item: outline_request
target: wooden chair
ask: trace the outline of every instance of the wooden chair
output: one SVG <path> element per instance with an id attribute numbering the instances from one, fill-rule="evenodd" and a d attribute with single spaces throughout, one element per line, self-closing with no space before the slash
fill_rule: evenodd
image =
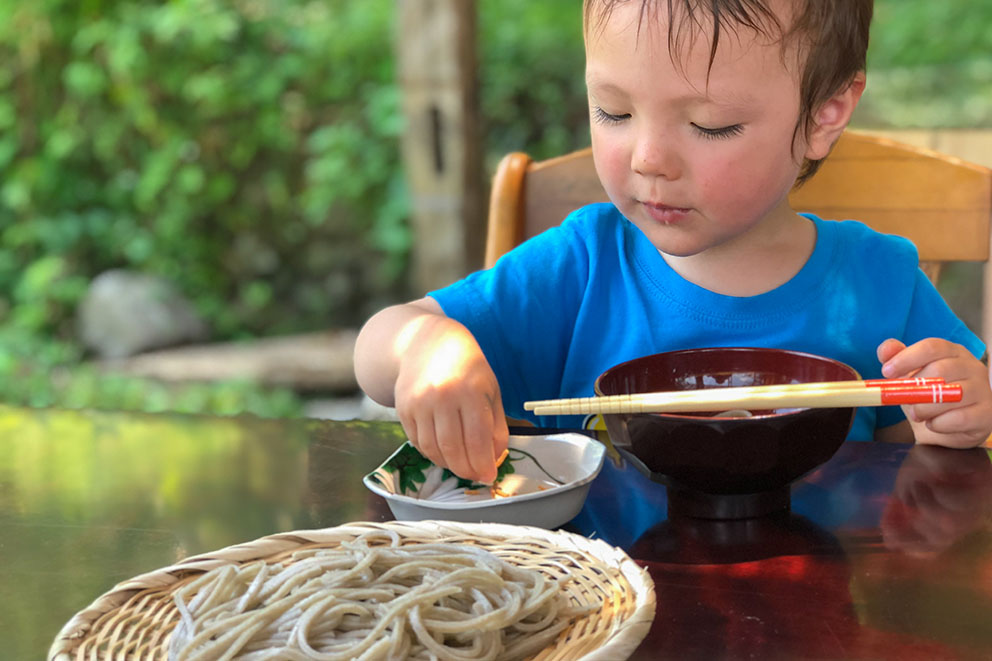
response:
<path id="1" fill-rule="evenodd" d="M 817 174 L 789 196 L 796 211 L 807 211 L 828 219 L 858 219 L 879 231 L 908 237 L 917 245 L 923 269 L 935 284 L 944 263 L 959 261 L 986 261 L 982 307 L 983 336 L 987 344 L 992 344 L 992 269 L 989 265 L 992 206 L 992 170 L 943 154 L 848 130 L 839 140 Z M 591 149 L 587 148 L 563 156 L 539 162 L 518 151 L 504 156 L 494 177 L 490 201 L 485 258 L 486 268 L 521 241 L 561 222 L 569 212 L 585 204 L 608 200 L 594 171 Z"/>

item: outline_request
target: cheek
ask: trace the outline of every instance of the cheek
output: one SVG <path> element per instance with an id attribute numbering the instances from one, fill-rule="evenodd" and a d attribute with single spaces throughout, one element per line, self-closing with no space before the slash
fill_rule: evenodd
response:
<path id="1" fill-rule="evenodd" d="M 712 159 L 703 167 L 694 168 L 697 182 L 706 200 L 718 203 L 728 203 L 734 199 L 738 200 L 748 195 L 755 181 L 755 175 L 752 162 L 747 159 L 732 158 Z"/>
<path id="2" fill-rule="evenodd" d="M 630 159 L 621 142 L 600 137 L 593 133 L 591 142 L 593 150 L 595 168 L 600 179 L 607 191 L 612 196 L 613 191 L 625 181 L 629 168 Z"/>
<path id="3" fill-rule="evenodd" d="M 749 150 L 747 154 L 713 161 L 705 168 L 706 176 L 700 184 L 705 198 L 712 204 L 730 211 L 763 207 L 774 204 L 791 189 L 799 168 L 781 154 Z"/>

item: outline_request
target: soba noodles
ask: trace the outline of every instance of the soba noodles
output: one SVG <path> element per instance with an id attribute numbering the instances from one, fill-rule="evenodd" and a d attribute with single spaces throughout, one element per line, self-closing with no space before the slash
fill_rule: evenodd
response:
<path id="1" fill-rule="evenodd" d="M 293 555 L 294 562 L 285 565 L 260 561 L 212 569 L 173 594 L 181 619 L 169 641 L 169 661 L 240 659 L 246 661 L 342 661 L 350 659 L 434 659 L 452 661 L 521 659 L 548 646 L 579 612 L 569 607 L 560 583 L 536 570 L 514 566 L 486 550 L 468 545 L 442 544 L 399 545 L 395 535 L 389 545 L 371 545 L 362 537 L 334 548 L 310 549 Z"/>

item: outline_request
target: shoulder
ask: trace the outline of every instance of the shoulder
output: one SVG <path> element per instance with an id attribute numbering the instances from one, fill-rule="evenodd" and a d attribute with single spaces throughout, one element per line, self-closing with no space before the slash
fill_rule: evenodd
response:
<path id="1" fill-rule="evenodd" d="M 844 260 L 852 259 L 865 260 L 866 264 L 873 264 L 893 268 L 910 268 L 915 270 L 919 263 L 917 247 L 908 239 L 898 235 L 882 233 L 857 220 L 824 220 L 812 214 L 803 214 L 816 224 L 819 237 L 837 245 Z"/>
<path id="2" fill-rule="evenodd" d="M 528 239 L 502 257 L 496 267 L 527 264 L 529 268 L 535 268 L 539 270 L 576 269 L 584 270 L 583 266 L 596 259 L 602 253 L 615 251 L 619 232 L 624 223 L 623 217 L 612 204 L 605 203 L 584 206 L 572 212 L 558 225 L 550 228 Z"/>
<path id="3" fill-rule="evenodd" d="M 581 207 L 568 215 L 559 227 L 571 233 L 576 233 L 580 236 L 587 239 L 597 239 L 604 236 L 611 236 L 615 235 L 617 227 L 622 225 L 623 217 L 612 203 L 596 203 Z"/>
<path id="4" fill-rule="evenodd" d="M 582 207 L 572 212 L 559 224 L 531 237 L 500 257 L 492 268 L 474 273 L 461 281 L 477 289 L 488 289 L 499 286 L 503 283 L 516 288 L 524 287 L 545 288 L 554 283 L 568 283 L 578 287 L 588 276 L 590 263 L 610 244 L 622 217 L 612 204 L 595 204 Z"/>
<path id="5" fill-rule="evenodd" d="M 857 305 L 860 316 L 869 311 L 902 320 L 912 307 L 912 302 L 920 283 L 920 275 L 918 253 L 913 243 L 904 237 L 878 232 L 860 221 L 850 220 L 837 221 L 820 219 L 814 216 L 810 218 L 817 224 L 818 248 L 823 253 L 823 286 L 827 287 L 835 301 L 846 300 L 848 305 Z"/>

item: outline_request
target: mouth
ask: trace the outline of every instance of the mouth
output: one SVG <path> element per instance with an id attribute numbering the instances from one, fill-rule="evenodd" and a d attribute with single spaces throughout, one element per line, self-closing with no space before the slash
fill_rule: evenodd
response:
<path id="1" fill-rule="evenodd" d="M 671 224 L 683 221 L 691 212 L 691 208 L 685 208 L 662 204 L 643 201 L 641 203 L 647 214 L 653 219 L 664 224 Z"/>

